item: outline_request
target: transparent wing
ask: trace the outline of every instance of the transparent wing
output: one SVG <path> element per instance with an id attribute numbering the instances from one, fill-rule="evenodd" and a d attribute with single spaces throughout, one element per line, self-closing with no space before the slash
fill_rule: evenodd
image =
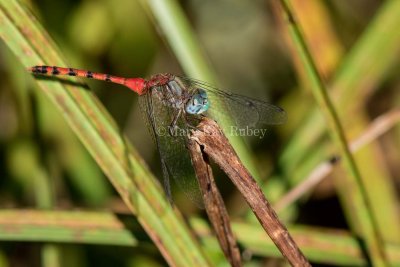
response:
<path id="1" fill-rule="evenodd" d="M 266 102 L 241 95 L 228 92 L 221 90 L 206 83 L 196 80 L 185 78 L 180 78 L 188 84 L 192 88 L 201 88 L 206 91 L 210 101 L 210 111 L 211 115 L 216 112 L 220 113 L 224 116 L 230 116 L 235 122 L 237 126 L 242 127 L 248 126 L 253 127 L 258 124 L 269 125 L 278 125 L 284 123 L 287 119 L 286 112 L 281 108 Z M 213 106 L 213 102 L 218 104 Z"/>
<path id="2" fill-rule="evenodd" d="M 176 127 L 172 130 L 172 136 L 169 129 L 171 124 L 178 112 L 178 110 L 164 104 L 159 98 L 154 96 L 151 89 L 148 94 L 140 97 L 141 106 L 145 109 L 147 120 L 154 138 L 156 142 L 160 157 L 163 171 L 164 185 L 167 196 L 171 198 L 170 193 L 169 177 L 171 176 L 187 197 L 193 201 L 198 207 L 203 207 L 202 197 L 194 170 L 192 165 L 190 156 L 186 147 L 189 130 L 182 115 L 176 122 Z"/>

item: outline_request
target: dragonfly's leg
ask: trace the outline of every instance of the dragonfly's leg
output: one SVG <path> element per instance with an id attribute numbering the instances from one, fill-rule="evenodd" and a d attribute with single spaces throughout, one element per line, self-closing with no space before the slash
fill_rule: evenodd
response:
<path id="1" fill-rule="evenodd" d="M 169 127 L 169 132 L 172 137 L 174 135 L 174 131 L 178 120 L 181 115 L 182 111 L 182 109 L 179 109 L 179 110 L 175 115 L 173 120 Z"/>

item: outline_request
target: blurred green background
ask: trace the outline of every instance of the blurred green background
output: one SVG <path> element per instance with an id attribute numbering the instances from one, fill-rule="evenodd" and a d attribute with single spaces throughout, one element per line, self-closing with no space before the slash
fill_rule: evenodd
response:
<path id="1" fill-rule="evenodd" d="M 264 139 L 246 137 L 239 155 L 243 156 L 271 202 L 276 203 L 291 189 L 303 181 L 319 166 L 338 154 L 339 150 L 330 139 L 328 127 L 310 89 L 310 79 L 288 33 L 286 20 L 281 16 L 278 1 L 211 0 L 164 1 L 136 0 L 38 0 L 20 2 L 27 6 L 57 45 L 69 67 L 80 68 L 127 77 L 147 77 L 157 73 L 181 74 L 213 83 L 224 89 L 279 105 L 286 110 L 289 119 L 285 125 L 271 128 Z M 163 266 L 167 264 L 149 236 L 125 205 L 99 166 L 65 121 L 63 114 L 35 85 L 32 77 L 7 45 L 7 39 L 0 43 L 0 172 L 0 206 L 2 210 L 80 210 L 117 213 L 136 241 L 118 244 L 108 243 L 76 244 L 65 239 L 62 245 L 46 245 L 51 239 L 39 235 L 34 241 L 27 237 L 11 242 L 12 238 L 6 237 L 7 227 L 0 231 L 0 266 Z M 400 5 L 393 0 L 311 1 L 291 0 L 292 5 L 313 58 L 331 96 L 349 140 L 354 140 L 367 130 L 376 117 L 395 111 L 399 101 L 399 74 L 400 36 L 398 32 Z M 348 173 L 338 163 L 329 175 L 315 186 L 309 186 L 299 199 L 278 210 L 278 214 L 301 239 L 308 237 L 314 242 L 304 243 L 305 253 L 316 266 L 366 266 L 362 240 L 352 196 L 354 188 L 347 182 Z M 376 226 L 390 260 L 400 265 L 399 190 L 399 130 L 397 117 L 389 119 L 393 124 L 383 134 L 355 154 L 370 209 L 376 221 Z M 99 81 L 85 80 L 117 125 L 137 150 L 156 177 L 162 177 L 158 155 L 139 108 L 137 95 L 123 87 Z M 222 172 L 214 168 L 217 181 L 237 231 L 240 246 L 246 266 L 280 266 L 284 264 L 274 248 L 262 246 L 251 238 L 267 238 L 265 234 L 245 232 L 246 227 L 260 229 L 241 196 Z M 215 265 L 227 266 L 215 240 L 210 236 L 204 212 L 191 203 L 179 189 L 173 187 L 173 198 L 176 205 L 191 222 L 210 261 Z M 168 17 L 176 18 L 180 13 L 187 19 L 190 33 L 194 38 L 193 60 L 206 69 L 191 67 L 191 58 L 181 51 L 187 49 L 174 42 L 173 30 L 167 27 Z M 178 14 L 163 8 L 171 3 L 179 7 Z M 320 252 L 322 245 L 313 241 L 322 238 L 329 249 Z M 318 227 L 326 227 L 325 232 L 333 235 L 323 236 Z M 182 38 L 191 39 L 182 32 Z M 14 222 L 10 219 L 3 224 Z"/>

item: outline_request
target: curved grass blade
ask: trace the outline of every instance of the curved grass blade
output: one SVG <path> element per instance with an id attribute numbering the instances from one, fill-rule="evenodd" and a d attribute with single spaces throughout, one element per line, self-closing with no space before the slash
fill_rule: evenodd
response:
<path id="1" fill-rule="evenodd" d="M 42 90 L 60 110 L 71 127 L 105 173 L 131 211 L 135 214 L 146 231 L 153 240 L 168 263 L 173 266 L 209 266 L 208 262 L 184 222 L 180 214 L 168 203 L 162 190 L 135 151 L 126 141 L 110 117 L 92 93 L 82 86 L 56 82 L 52 80 L 39 80 L 38 84 Z M 13 0 L 0 0 L 0 37 L 14 53 L 26 68 L 33 65 L 46 64 L 67 65 L 58 52 L 55 46 L 39 24 L 20 2 Z"/>

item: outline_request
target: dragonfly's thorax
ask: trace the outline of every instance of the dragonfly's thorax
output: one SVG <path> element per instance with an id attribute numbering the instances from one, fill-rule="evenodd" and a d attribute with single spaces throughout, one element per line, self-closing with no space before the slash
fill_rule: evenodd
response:
<path id="1" fill-rule="evenodd" d="M 151 78 L 147 80 L 146 85 L 149 88 L 166 85 L 167 83 L 175 78 L 175 76 L 171 74 L 166 73 L 164 74 L 158 74 L 151 76 Z"/>
<path id="2" fill-rule="evenodd" d="M 157 98 L 160 102 L 167 106 L 169 106 L 175 109 L 183 109 L 185 104 L 187 101 L 187 95 L 184 88 L 175 81 L 175 79 L 170 79 L 168 80 L 163 80 L 162 79 L 160 83 L 156 83 L 150 88 L 152 96 Z"/>
<path id="3" fill-rule="evenodd" d="M 165 105 L 169 106 L 175 109 L 183 110 L 185 112 L 189 114 L 200 114 L 206 111 L 209 107 L 209 103 L 206 91 L 202 89 L 193 87 L 183 81 L 179 78 L 173 75 L 169 74 L 161 74 L 152 77 L 148 82 L 148 85 L 152 85 L 150 89 L 153 96 L 155 97 Z"/>

